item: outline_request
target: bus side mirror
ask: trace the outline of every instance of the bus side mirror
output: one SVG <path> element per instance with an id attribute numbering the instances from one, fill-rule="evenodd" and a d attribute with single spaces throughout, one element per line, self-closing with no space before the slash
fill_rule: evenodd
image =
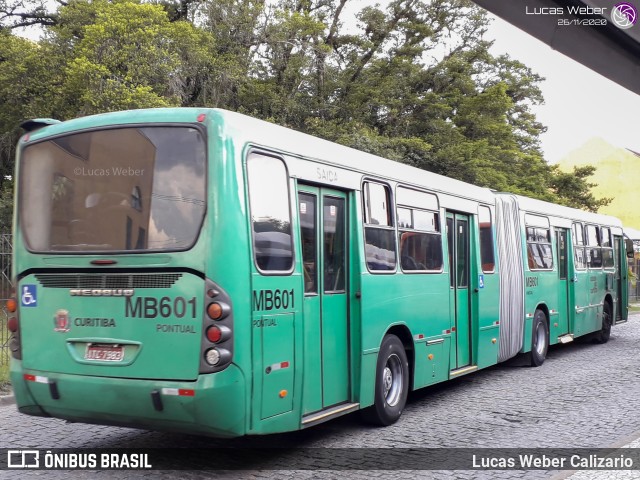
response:
<path id="1" fill-rule="evenodd" d="M 632 240 L 628 238 L 624 238 L 625 242 L 626 252 L 627 258 L 634 258 L 634 245 Z"/>

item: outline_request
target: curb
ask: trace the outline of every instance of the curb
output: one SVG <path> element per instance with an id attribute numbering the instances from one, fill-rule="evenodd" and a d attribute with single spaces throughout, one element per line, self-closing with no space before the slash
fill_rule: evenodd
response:
<path id="1" fill-rule="evenodd" d="M 15 404 L 15 397 L 11 391 L 8 395 L 0 395 L 0 406 L 6 405 L 10 405 Z"/>

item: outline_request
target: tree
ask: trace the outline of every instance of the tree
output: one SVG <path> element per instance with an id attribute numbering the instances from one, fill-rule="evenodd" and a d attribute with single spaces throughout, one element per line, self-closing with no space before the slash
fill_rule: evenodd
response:
<path id="1" fill-rule="evenodd" d="M 105 111 L 158 106 L 208 106 L 232 109 L 427 170 L 483 186 L 594 210 L 608 200 L 591 198 L 587 176 L 581 171 L 569 177 L 544 161 L 539 138 L 546 128 L 536 120 L 531 107 L 542 102 L 539 77 L 522 63 L 507 56 L 493 57 L 483 36 L 489 22 L 483 10 L 467 0 L 390 0 L 386 6 L 367 6 L 353 13 L 347 0 L 165 0 L 155 3 L 133 0 L 72 0 L 55 4 L 31 0 L 0 0 L 0 92 L 0 100 L 8 105 L 0 114 L 0 143 L 3 169 L 10 172 L 18 120 L 39 115 L 64 119 Z M 37 43 L 26 43 L 11 34 L 10 30 L 26 23 L 44 25 L 46 36 Z"/>
<path id="2" fill-rule="evenodd" d="M 43 26 L 50 26 L 57 24 L 57 7 L 66 4 L 61 0 L 56 0 L 53 2 L 42 0 L 0 0 L 0 30 L 27 27 L 36 25 Z"/>
<path id="3" fill-rule="evenodd" d="M 0 187 L 6 176 L 13 175 L 13 159 L 15 152 L 15 146 L 21 133 L 19 125 L 24 119 L 51 116 L 51 106 L 56 93 L 55 86 L 55 73 L 58 69 L 54 56 L 46 46 L 36 44 L 30 41 L 17 37 L 5 32 L 0 32 L 0 106 L 0 168 Z"/>
<path id="4" fill-rule="evenodd" d="M 12 229 L 13 205 L 13 181 L 4 181 L 0 187 L 0 233 L 10 233 Z"/>
<path id="5" fill-rule="evenodd" d="M 596 199 L 589 189 L 597 185 L 588 181 L 588 178 L 595 173 L 596 167 L 592 166 L 574 167 L 573 172 L 569 173 L 560 171 L 557 165 L 552 166 L 553 174 L 550 184 L 552 190 L 565 205 L 586 210 L 593 212 L 597 212 L 600 207 L 608 205 L 612 199 L 607 197 Z"/>
<path id="6" fill-rule="evenodd" d="M 203 83 L 200 77 L 208 72 L 208 58 L 213 40 L 206 32 L 197 29 L 188 22 L 170 22 L 166 12 L 161 6 L 128 1 L 108 3 L 103 1 L 93 3 L 95 19 L 92 24 L 73 26 L 66 22 L 60 24 L 59 32 L 77 32 L 67 37 L 71 54 L 66 67 L 62 99 L 57 108 L 63 118 L 108 111 L 150 107 L 177 106 L 193 103 L 202 93 Z"/>

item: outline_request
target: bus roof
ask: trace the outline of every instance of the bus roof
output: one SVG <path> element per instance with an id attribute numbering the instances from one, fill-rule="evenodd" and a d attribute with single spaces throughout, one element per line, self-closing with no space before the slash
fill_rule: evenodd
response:
<path id="1" fill-rule="evenodd" d="M 40 126 L 44 127 L 31 132 L 31 141 L 37 141 L 51 135 L 58 135 L 73 131 L 110 126 L 152 122 L 163 117 L 177 122 L 194 121 L 197 115 L 204 113 L 212 113 L 219 116 L 228 131 L 232 132 L 241 142 L 271 148 L 292 156 L 318 161 L 325 164 L 371 176 L 424 188 L 434 192 L 438 192 L 492 205 L 495 204 L 495 195 L 511 195 L 517 199 L 521 208 L 529 212 L 566 219 L 572 219 L 601 224 L 622 227 L 621 221 L 614 217 L 580 210 L 509 193 L 496 193 L 488 188 L 478 186 L 377 156 L 242 114 L 222 109 L 200 108 L 156 108 L 114 112 L 78 118 L 60 123 L 49 119 Z"/>
<path id="2" fill-rule="evenodd" d="M 234 112 L 220 109 L 214 109 L 224 120 L 225 124 L 231 127 L 245 137 L 246 142 L 272 148 L 292 155 L 314 160 L 341 168 L 360 172 L 364 174 L 422 187 L 435 192 L 442 192 L 493 205 L 495 201 L 493 193 L 490 189 L 467 183 L 394 161 L 325 140 L 313 136 Z"/>
<path id="3" fill-rule="evenodd" d="M 590 223 L 618 227 L 622 228 L 622 222 L 617 218 L 612 216 L 589 212 L 582 210 L 518 195 L 501 192 L 495 195 L 510 195 L 517 199 L 520 209 L 530 213 L 560 218 L 567 220 L 575 220 Z"/>

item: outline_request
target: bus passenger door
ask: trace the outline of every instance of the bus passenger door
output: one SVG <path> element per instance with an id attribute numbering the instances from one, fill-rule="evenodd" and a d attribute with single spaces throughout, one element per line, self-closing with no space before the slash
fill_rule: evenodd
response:
<path id="1" fill-rule="evenodd" d="M 557 302 L 557 316 L 551 319 L 550 338 L 554 338 L 568 333 L 569 329 L 569 304 L 568 261 L 568 238 L 567 229 L 561 228 L 556 228 L 555 231 L 558 273 Z"/>
<path id="2" fill-rule="evenodd" d="M 582 224 L 574 223 L 572 233 L 573 239 L 573 273 L 571 290 L 573 303 L 569 304 L 573 314 L 573 322 L 570 330 L 576 337 L 588 333 L 590 324 L 589 319 L 590 310 L 589 307 L 589 284 L 590 276 L 587 267 L 588 250 L 585 246 Z"/>
<path id="3" fill-rule="evenodd" d="M 343 192 L 300 185 L 298 189 L 298 208 L 300 223 L 301 260 L 304 285 L 303 328 L 304 369 L 303 378 L 303 415 L 349 400 L 349 360 L 347 300 L 348 279 L 347 274 L 347 197 Z"/>
<path id="4" fill-rule="evenodd" d="M 614 321 L 615 323 L 626 320 L 628 316 L 628 307 L 627 302 L 623 300 L 628 298 L 628 283 L 627 276 L 628 264 L 625 245 L 623 237 L 615 235 L 613 244 L 614 248 L 615 281 L 616 303 Z"/>
<path id="5" fill-rule="evenodd" d="M 447 213 L 447 231 L 450 284 L 450 303 L 453 315 L 451 330 L 452 345 L 451 356 L 451 369 L 455 370 L 471 364 L 471 316 L 469 286 L 470 272 L 470 255 L 469 251 L 470 243 L 469 216 L 455 213 Z"/>

